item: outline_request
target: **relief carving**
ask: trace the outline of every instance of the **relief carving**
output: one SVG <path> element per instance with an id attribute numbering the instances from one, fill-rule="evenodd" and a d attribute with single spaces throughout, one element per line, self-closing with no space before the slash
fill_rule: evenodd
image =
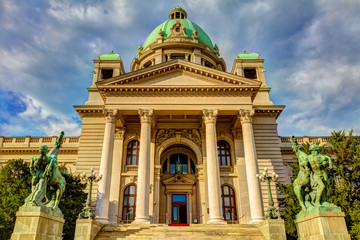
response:
<path id="1" fill-rule="evenodd" d="M 162 143 L 168 139 L 175 137 L 176 133 L 182 132 L 180 136 L 183 138 L 186 138 L 190 140 L 200 147 L 202 143 L 200 131 L 196 129 L 186 129 L 182 130 L 174 129 L 159 129 L 156 135 L 156 143 L 157 145 L 161 145 Z"/>

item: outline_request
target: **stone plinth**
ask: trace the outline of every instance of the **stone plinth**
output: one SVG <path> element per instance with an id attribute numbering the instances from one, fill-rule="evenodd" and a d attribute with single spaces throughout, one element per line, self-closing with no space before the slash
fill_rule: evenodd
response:
<path id="1" fill-rule="evenodd" d="M 264 236 L 266 240 L 286 240 L 286 234 L 285 229 L 284 220 L 280 219 L 269 219 L 271 220 L 266 220 L 256 225 Z"/>
<path id="2" fill-rule="evenodd" d="M 16 221 L 13 233 L 11 239 L 14 240 L 40 240 L 44 239 L 55 240 L 61 240 L 62 238 L 63 225 L 65 221 L 63 216 L 61 213 L 49 210 L 47 208 L 37 207 L 21 207 L 17 213 Z"/>
<path id="3" fill-rule="evenodd" d="M 317 212 L 310 215 L 299 218 L 295 221 L 296 223 L 299 240 L 350 240 L 350 237 L 348 233 L 343 212 Z"/>
<path id="4" fill-rule="evenodd" d="M 96 236 L 100 231 L 103 225 L 101 223 L 91 219 L 78 219 L 76 222 L 76 226 L 74 240 L 94 240 Z"/>

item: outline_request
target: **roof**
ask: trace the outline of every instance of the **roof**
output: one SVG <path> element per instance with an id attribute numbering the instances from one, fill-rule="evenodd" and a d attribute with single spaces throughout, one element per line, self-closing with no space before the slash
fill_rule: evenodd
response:
<path id="1" fill-rule="evenodd" d="M 247 53 L 245 49 L 243 52 L 237 55 L 237 58 L 242 59 L 259 59 L 260 57 L 260 55 L 256 53 Z"/>
<path id="2" fill-rule="evenodd" d="M 205 43 L 207 45 L 213 49 L 214 49 L 213 43 L 209 37 L 202 28 L 200 28 L 197 24 L 185 18 L 185 19 L 176 18 L 174 19 L 169 19 L 164 22 L 155 28 L 146 39 L 143 45 L 143 49 L 144 49 L 151 44 L 157 41 L 158 35 L 160 28 L 163 32 L 163 37 L 167 37 L 171 35 L 171 29 L 176 22 L 176 21 L 180 21 L 180 23 L 184 26 L 185 30 L 185 34 L 190 37 L 193 37 L 193 30 L 196 29 L 197 31 L 197 36 L 201 42 Z M 186 13 L 183 9 L 177 6 L 172 11 L 180 10 L 185 12 Z"/>
<path id="3" fill-rule="evenodd" d="M 101 60 L 118 60 L 119 58 L 119 54 L 115 54 L 112 50 L 111 53 L 106 54 L 102 54 L 98 56 L 98 59 Z"/>

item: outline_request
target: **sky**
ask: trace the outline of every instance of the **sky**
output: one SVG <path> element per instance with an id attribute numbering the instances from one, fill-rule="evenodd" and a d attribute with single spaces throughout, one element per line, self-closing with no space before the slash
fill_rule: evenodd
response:
<path id="1" fill-rule="evenodd" d="M 257 53 L 264 59 L 265 74 L 267 85 L 271 87 L 270 98 L 275 105 L 287 105 L 277 120 L 278 124 L 278 132 L 280 136 L 329 136 L 332 130 L 354 130 L 355 134 L 360 134 L 360 0 L 304 0 L 298 1 L 276 0 L 171 0 L 141 1 L 137 0 L 111 1 L 84 1 L 32 0 L 26 1 L 0 0 L 0 136 L 57 136 L 61 130 L 65 130 L 67 136 L 80 136 L 81 120 L 72 105 L 83 105 L 89 96 L 86 89 L 92 85 L 93 60 L 100 54 L 113 51 L 121 56 L 126 72 L 129 72 L 131 62 L 136 55 L 139 44 L 143 43 L 154 28 L 166 20 L 171 9 L 178 5 L 187 11 L 188 19 L 200 26 L 219 47 L 220 54 L 225 60 L 229 73 L 236 55 L 244 50 Z"/>

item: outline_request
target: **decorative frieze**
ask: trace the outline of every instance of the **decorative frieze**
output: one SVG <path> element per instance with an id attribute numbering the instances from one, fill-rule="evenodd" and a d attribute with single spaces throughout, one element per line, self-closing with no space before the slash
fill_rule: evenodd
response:
<path id="1" fill-rule="evenodd" d="M 174 138 L 177 134 L 180 135 L 181 138 L 186 138 L 190 140 L 200 147 L 201 147 L 202 143 L 200 131 L 196 129 L 160 129 L 157 131 L 156 138 L 156 143 L 157 145 L 161 145 L 162 143 L 168 139 Z"/>

